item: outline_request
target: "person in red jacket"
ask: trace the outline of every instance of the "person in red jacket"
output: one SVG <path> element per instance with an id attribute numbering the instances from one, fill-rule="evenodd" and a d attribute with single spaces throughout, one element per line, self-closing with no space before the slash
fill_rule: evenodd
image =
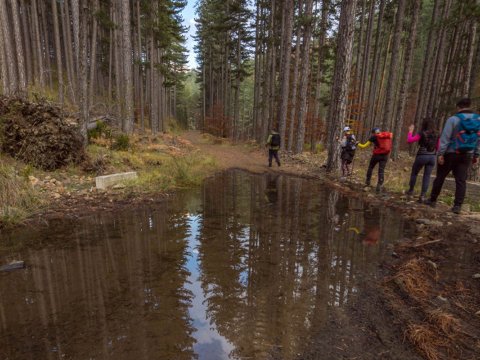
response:
<path id="1" fill-rule="evenodd" d="M 363 144 L 359 143 L 358 146 L 361 149 L 368 148 L 372 143 L 374 147 L 372 156 L 368 167 L 365 186 L 370 186 L 372 174 L 374 169 L 377 164 L 379 165 L 378 172 L 378 180 L 376 190 L 378 192 L 382 191 L 383 188 L 385 168 L 388 161 L 389 155 L 391 151 L 392 143 L 392 133 L 388 132 L 381 132 L 380 128 L 373 128 L 371 136 L 367 142 Z"/>

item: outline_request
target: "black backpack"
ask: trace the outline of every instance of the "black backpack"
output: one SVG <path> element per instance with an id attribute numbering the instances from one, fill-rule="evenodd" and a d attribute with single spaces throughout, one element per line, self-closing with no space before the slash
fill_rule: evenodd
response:
<path id="1" fill-rule="evenodd" d="M 280 146 L 281 142 L 281 139 L 279 134 L 272 134 L 271 143 L 269 144 L 273 147 L 275 147 Z"/>
<path id="2" fill-rule="evenodd" d="M 346 151 L 355 151 L 356 149 L 356 141 L 353 135 L 348 135 L 346 139 L 346 143 L 345 148 Z"/>
<path id="3" fill-rule="evenodd" d="M 438 138 L 437 134 L 433 131 L 425 131 L 421 133 L 421 137 L 420 146 L 424 147 L 428 152 L 435 152 L 437 146 Z"/>

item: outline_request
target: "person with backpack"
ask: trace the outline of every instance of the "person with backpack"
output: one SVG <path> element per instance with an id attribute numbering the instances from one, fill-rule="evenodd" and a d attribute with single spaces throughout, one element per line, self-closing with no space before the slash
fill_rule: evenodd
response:
<path id="1" fill-rule="evenodd" d="M 435 208 L 437 199 L 440 193 L 447 175 L 452 172 L 455 179 L 456 186 L 454 204 L 452 211 L 457 214 L 461 213 L 461 209 L 466 193 L 466 183 L 469 166 L 478 162 L 478 158 L 480 154 L 480 116 L 471 110 L 471 99 L 467 98 L 463 98 L 457 102 L 457 113 L 447 119 L 440 140 L 437 163 L 437 174 L 432 187 L 430 198 L 426 203 Z"/>
<path id="2" fill-rule="evenodd" d="M 280 148 L 281 143 L 281 139 L 280 135 L 276 130 L 272 130 L 267 140 L 266 145 L 269 149 L 269 155 L 268 157 L 269 167 L 272 167 L 272 161 L 274 157 L 279 167 L 281 166 L 279 159 L 278 152 Z"/>
<path id="3" fill-rule="evenodd" d="M 419 148 L 413 164 L 410 178 L 409 189 L 407 193 L 409 196 L 413 195 L 418 173 L 424 168 L 423 178 L 421 191 L 418 202 L 423 203 L 429 187 L 431 174 L 435 166 L 436 160 L 436 155 L 439 137 L 435 129 L 435 126 L 433 120 L 428 118 L 423 121 L 420 133 L 413 135 L 414 125 L 410 125 L 407 140 L 409 144 L 417 142 L 419 143 Z"/>
<path id="4" fill-rule="evenodd" d="M 378 170 L 378 180 L 376 190 L 378 192 L 382 191 L 383 187 L 384 179 L 384 173 L 387 162 L 392 148 L 392 144 L 393 134 L 390 132 L 381 132 L 380 128 L 373 128 L 371 136 L 367 142 L 363 144 L 359 143 L 358 147 L 362 149 L 366 148 L 372 144 L 374 145 L 373 152 L 369 165 L 367 172 L 366 178 L 366 182 L 365 186 L 369 188 L 370 184 L 372 175 L 374 169 L 377 164 L 379 165 Z"/>
<path id="5" fill-rule="evenodd" d="M 341 147 L 342 148 L 341 155 L 342 177 L 346 177 L 351 175 L 352 173 L 351 165 L 353 161 L 355 154 L 357 142 L 355 137 L 350 127 L 346 126 L 344 129 L 343 137 L 340 141 Z"/>

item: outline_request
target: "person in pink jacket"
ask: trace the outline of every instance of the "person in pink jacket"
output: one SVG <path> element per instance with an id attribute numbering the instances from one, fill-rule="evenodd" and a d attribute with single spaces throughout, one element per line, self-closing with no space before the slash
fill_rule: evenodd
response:
<path id="1" fill-rule="evenodd" d="M 423 203 L 430 183 L 430 178 L 436 162 L 436 154 L 438 146 L 439 135 L 435 129 L 435 125 L 432 119 L 425 119 L 422 124 L 421 131 L 415 135 L 413 134 L 414 130 L 414 125 L 409 126 L 408 139 L 408 143 L 412 143 L 419 142 L 419 148 L 414 162 L 412 168 L 409 186 L 408 195 L 413 195 L 417 177 L 420 171 L 424 168 L 424 172 L 420 196 L 419 197 L 419 202 Z"/>

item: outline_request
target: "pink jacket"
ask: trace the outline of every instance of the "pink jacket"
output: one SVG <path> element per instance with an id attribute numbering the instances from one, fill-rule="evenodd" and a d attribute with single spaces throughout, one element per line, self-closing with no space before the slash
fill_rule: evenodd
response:
<path id="1" fill-rule="evenodd" d="M 408 132 L 408 135 L 407 140 L 409 144 L 412 143 L 418 142 L 421 138 L 421 135 L 419 134 L 413 135 L 413 133 L 412 132 Z M 438 139 L 436 147 L 437 152 L 439 148 L 440 139 Z"/>

